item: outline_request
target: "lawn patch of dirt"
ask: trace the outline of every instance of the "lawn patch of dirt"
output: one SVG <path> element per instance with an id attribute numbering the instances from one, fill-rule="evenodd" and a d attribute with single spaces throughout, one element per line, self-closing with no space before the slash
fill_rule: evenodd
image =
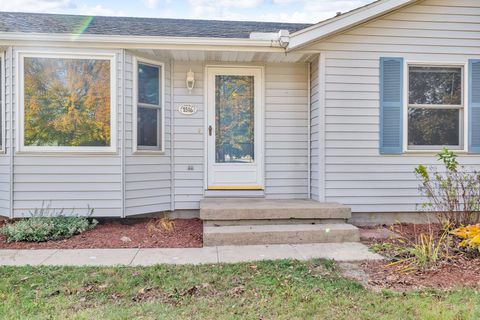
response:
<path id="1" fill-rule="evenodd" d="M 374 290 L 389 289 L 400 291 L 419 290 L 427 288 L 442 289 L 449 289 L 461 287 L 480 287 L 480 256 L 472 256 L 457 249 L 458 239 L 452 238 L 451 250 L 448 257 L 435 265 L 425 270 L 403 271 L 406 267 L 404 263 L 389 265 L 394 260 L 372 261 L 357 263 L 347 266 L 355 270 L 348 272 L 343 272 L 346 276 L 360 281 L 366 286 Z M 416 237 L 422 233 L 427 234 L 431 233 L 436 237 L 440 238 L 443 232 L 441 226 L 437 224 L 416 225 L 412 224 L 399 224 L 392 227 L 382 226 L 361 228 L 362 242 L 372 248 L 378 249 L 386 248 L 380 254 L 388 256 L 393 250 L 388 245 L 398 243 L 398 238 L 401 237 L 407 241 L 415 241 Z M 384 230 L 395 231 L 393 235 L 386 237 L 388 233 Z"/>
<path id="2" fill-rule="evenodd" d="M 203 225 L 201 220 L 197 219 L 186 219 L 164 220 L 156 218 L 136 218 L 134 219 L 99 219 L 99 223 L 95 229 L 88 231 L 65 240 L 41 242 L 42 243 L 19 242 L 7 243 L 4 236 L 0 234 L 0 249 L 74 249 L 97 248 L 195 248 L 203 246 Z"/>

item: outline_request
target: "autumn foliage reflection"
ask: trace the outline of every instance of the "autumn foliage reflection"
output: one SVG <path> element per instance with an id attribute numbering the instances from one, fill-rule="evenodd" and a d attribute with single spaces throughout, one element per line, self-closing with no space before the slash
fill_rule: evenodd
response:
<path id="1" fill-rule="evenodd" d="M 110 132 L 110 61 L 95 59 L 34 58 L 26 57 L 24 61 L 24 145 L 29 146 L 110 146 Z"/>

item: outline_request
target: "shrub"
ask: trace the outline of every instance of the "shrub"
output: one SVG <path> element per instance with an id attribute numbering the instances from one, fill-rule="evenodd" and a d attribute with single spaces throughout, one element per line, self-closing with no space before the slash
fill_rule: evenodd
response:
<path id="1" fill-rule="evenodd" d="M 463 227 L 457 228 L 450 233 L 464 240 L 459 243 L 459 247 L 468 249 L 478 251 L 480 252 L 480 224 L 475 225 L 470 225 Z"/>
<path id="2" fill-rule="evenodd" d="M 94 219 L 89 219 L 85 217 L 76 216 L 72 215 L 68 216 L 63 215 L 63 211 L 57 212 L 53 211 L 50 215 L 47 214 L 51 209 L 42 207 L 41 209 L 36 209 L 30 218 L 23 219 L 6 225 L 0 229 L 0 233 L 6 236 L 7 242 L 17 242 L 21 241 L 34 242 L 41 242 L 51 240 L 58 240 L 70 238 L 74 235 L 93 229 L 99 223 Z M 93 210 L 89 210 L 89 217 L 93 212 Z"/>
<path id="3" fill-rule="evenodd" d="M 438 160 L 442 162 L 445 168 L 445 172 L 440 172 L 437 168 L 420 165 L 415 169 L 415 173 L 421 181 L 420 191 L 428 200 L 422 206 L 424 210 L 436 213 L 441 224 L 448 228 L 459 227 L 479 222 L 478 212 L 480 208 L 480 173 L 474 170 L 468 170 L 464 167 L 459 165 L 457 159 L 457 155 L 445 148 L 438 155 Z"/>

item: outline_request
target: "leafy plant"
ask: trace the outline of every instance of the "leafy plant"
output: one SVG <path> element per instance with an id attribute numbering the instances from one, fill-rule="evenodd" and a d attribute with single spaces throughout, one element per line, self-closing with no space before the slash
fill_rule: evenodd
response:
<path id="1" fill-rule="evenodd" d="M 62 214 L 64 210 L 56 211 L 42 205 L 41 209 L 35 209 L 30 218 L 23 219 L 7 224 L 0 229 L 0 233 L 6 236 L 7 242 L 17 242 L 21 241 L 34 242 L 42 242 L 52 240 L 58 240 L 70 238 L 74 235 L 79 234 L 92 229 L 98 224 L 98 220 L 73 215 L 67 216 Z M 93 209 L 89 210 L 88 217 L 93 213 Z"/>
<path id="2" fill-rule="evenodd" d="M 422 204 L 422 208 L 427 211 L 436 213 L 441 224 L 448 229 L 477 223 L 480 221 L 478 213 L 480 206 L 480 172 L 471 169 L 467 169 L 459 164 L 455 153 L 445 148 L 437 155 L 438 160 L 442 162 L 445 168 L 445 172 L 440 172 L 437 167 L 420 165 L 415 169 L 415 173 L 422 183 L 419 189 L 423 196 L 429 199 Z"/>
<path id="3" fill-rule="evenodd" d="M 454 235 L 464 240 L 459 243 L 459 247 L 464 248 L 476 250 L 480 251 L 480 224 L 470 225 L 463 227 L 458 228 L 450 232 Z"/>

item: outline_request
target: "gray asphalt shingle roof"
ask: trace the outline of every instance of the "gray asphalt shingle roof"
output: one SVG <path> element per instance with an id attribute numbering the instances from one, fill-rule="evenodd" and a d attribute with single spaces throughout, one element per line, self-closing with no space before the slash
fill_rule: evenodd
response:
<path id="1" fill-rule="evenodd" d="M 286 29 L 292 32 L 308 27 L 310 24 L 298 24 L 263 22 L 237 21 L 199 20 L 168 19 L 121 17 L 67 15 L 55 14 L 22 13 L 0 12 L 0 32 L 45 33 L 72 34 L 82 33 L 96 35 L 117 35 L 150 36 L 195 37 L 240 38 L 248 38 L 251 32 L 277 32 L 281 29 Z"/>

